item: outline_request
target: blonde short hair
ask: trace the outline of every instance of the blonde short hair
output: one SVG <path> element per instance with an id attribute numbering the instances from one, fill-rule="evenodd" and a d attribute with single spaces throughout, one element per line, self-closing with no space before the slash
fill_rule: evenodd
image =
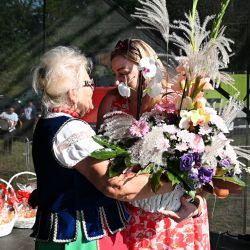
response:
<path id="1" fill-rule="evenodd" d="M 34 69 L 33 78 L 33 87 L 36 92 L 41 91 L 42 95 L 42 104 L 46 110 L 66 104 L 69 105 L 67 96 L 67 92 L 71 89 L 77 88 L 81 86 L 81 84 L 84 79 L 84 74 L 88 69 L 88 60 L 78 49 L 74 48 L 66 47 L 62 46 L 58 46 L 48 51 L 42 56 L 40 60 L 40 64 Z"/>

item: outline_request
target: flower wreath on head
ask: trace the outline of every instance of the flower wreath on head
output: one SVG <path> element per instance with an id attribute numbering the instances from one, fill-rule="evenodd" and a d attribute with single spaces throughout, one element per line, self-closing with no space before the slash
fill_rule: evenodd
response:
<path id="1" fill-rule="evenodd" d="M 188 194 L 194 197 L 197 189 L 204 188 L 215 179 L 228 181 L 240 186 L 246 186 L 241 178 L 243 171 L 250 173 L 250 168 L 240 161 L 240 157 L 250 160 L 250 152 L 247 146 L 233 146 L 230 139 L 225 136 L 229 131 L 229 127 L 239 111 L 244 107 L 243 102 L 231 97 L 219 115 L 216 110 L 209 106 L 204 96 L 204 89 L 215 88 L 222 82 L 233 86 L 233 80 L 231 76 L 220 70 L 228 66 L 231 40 L 224 36 L 225 27 L 221 27 L 221 21 L 230 0 L 222 0 L 221 10 L 216 17 L 208 16 L 202 25 L 197 12 L 198 0 L 194 0 L 192 11 L 189 15 L 185 15 L 187 20 L 174 22 L 170 24 L 165 0 L 139 0 L 143 8 L 138 8 L 134 16 L 138 18 L 160 32 L 167 43 L 171 42 L 179 48 L 183 54 L 173 57 L 178 63 L 175 76 L 171 82 L 172 88 L 171 92 L 162 95 L 172 95 L 172 106 L 164 104 L 157 104 L 150 112 L 146 112 L 136 119 L 132 116 L 121 111 L 117 111 L 106 114 L 104 122 L 101 128 L 102 135 L 93 138 L 105 148 L 94 152 L 90 155 L 100 160 L 111 159 L 109 174 L 113 176 L 125 171 L 136 165 L 140 166 L 139 173 L 150 173 L 152 190 L 157 191 L 161 185 L 161 177 L 165 176 L 174 184 L 180 184 Z M 161 81 L 162 77 L 160 68 L 155 59 L 145 57 L 140 59 L 139 68 L 144 78 L 150 81 L 147 88 L 143 91 L 151 96 L 159 95 L 162 91 Z M 206 29 L 207 23 L 214 18 L 212 32 Z M 176 29 L 182 31 L 180 35 L 175 33 Z M 170 29 L 174 31 L 170 34 Z"/>

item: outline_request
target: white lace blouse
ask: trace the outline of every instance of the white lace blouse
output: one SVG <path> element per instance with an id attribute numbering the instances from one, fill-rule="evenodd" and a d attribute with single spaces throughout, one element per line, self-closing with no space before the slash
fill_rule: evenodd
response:
<path id="1" fill-rule="evenodd" d="M 83 121 L 79 120 L 73 120 L 64 124 L 57 133 L 54 138 L 53 145 L 53 149 L 56 159 L 65 167 L 71 168 L 79 162 L 90 155 L 94 151 L 102 148 L 102 146 L 95 142 L 92 137 L 95 135 L 95 131 L 90 127 L 90 125 Z M 60 113 L 48 113 L 45 118 L 50 118 L 59 116 L 64 115 L 71 116 L 66 114 Z"/>

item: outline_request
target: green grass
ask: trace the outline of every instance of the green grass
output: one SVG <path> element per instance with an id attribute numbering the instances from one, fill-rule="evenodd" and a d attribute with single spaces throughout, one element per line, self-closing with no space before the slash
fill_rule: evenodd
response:
<path id="1" fill-rule="evenodd" d="M 15 137 L 13 143 L 12 149 L 12 153 L 11 155 L 7 154 L 4 154 L 3 149 L 3 141 L 4 140 L 0 139 L 0 177 L 6 180 L 8 180 L 10 177 L 19 172 L 26 171 L 33 171 L 33 166 L 31 156 L 31 145 L 28 143 L 24 137 Z"/>
<path id="2" fill-rule="evenodd" d="M 240 95 L 238 96 L 238 100 L 242 100 L 244 99 L 246 95 L 247 85 L 247 75 L 245 74 L 232 74 L 231 76 L 234 78 L 235 82 L 234 88 L 235 87 L 237 90 L 230 86 L 223 83 L 221 85 L 222 88 L 232 96 L 234 96 L 237 92 L 238 89 L 239 93 L 240 91 Z M 214 90 L 207 90 L 205 93 L 205 97 L 208 99 L 221 99 L 225 101 L 226 100 L 224 96 L 221 95 L 218 91 Z"/>

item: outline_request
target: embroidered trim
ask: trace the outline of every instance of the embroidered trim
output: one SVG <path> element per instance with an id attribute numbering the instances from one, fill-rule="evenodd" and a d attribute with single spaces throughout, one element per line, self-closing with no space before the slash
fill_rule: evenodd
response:
<path id="1" fill-rule="evenodd" d="M 68 243 L 76 240 L 77 230 L 78 230 L 77 225 L 77 219 L 76 222 L 76 231 L 75 235 L 73 239 L 57 239 L 58 229 L 58 213 L 56 213 L 54 214 L 55 218 L 54 231 L 53 236 L 53 240 L 51 241 L 58 243 Z"/>
<path id="2" fill-rule="evenodd" d="M 99 210 L 99 212 L 101 220 L 101 224 L 104 231 L 104 234 L 106 237 L 107 233 L 105 225 L 105 222 L 104 217 L 105 219 L 105 214 L 103 212 L 104 208 L 102 207 L 100 207 Z"/>
<path id="3" fill-rule="evenodd" d="M 42 216 L 42 212 L 40 212 L 39 215 L 39 222 L 37 230 L 37 233 L 34 237 L 36 241 L 43 242 L 49 242 L 50 236 L 52 233 L 53 223 L 54 219 L 52 218 L 54 218 L 53 214 L 51 214 L 50 223 L 50 227 L 48 235 L 48 238 L 46 239 L 41 239 L 37 238 L 39 234 L 40 229 L 40 225 Z"/>
<path id="4" fill-rule="evenodd" d="M 102 210 L 103 216 L 105 220 L 106 225 L 108 229 L 111 234 L 114 234 L 124 229 L 125 229 L 127 223 L 125 223 L 123 218 L 122 218 L 120 206 L 119 207 L 117 200 L 116 202 L 117 206 L 120 220 L 122 223 L 123 225 L 124 226 L 117 229 L 114 231 L 111 230 L 109 225 L 107 219 L 105 211 L 105 210 L 102 206 Z"/>
<path id="5" fill-rule="evenodd" d="M 58 149 L 61 150 L 67 149 L 71 147 L 76 143 L 81 140 L 87 138 L 92 138 L 87 136 L 84 133 L 80 132 L 78 133 L 72 134 L 72 135 L 58 145 Z"/>
<path id="6" fill-rule="evenodd" d="M 66 115 L 63 115 L 69 117 L 69 119 L 64 122 L 63 123 L 57 131 L 53 137 L 51 145 L 51 151 L 54 158 L 57 163 L 61 166 L 67 169 L 73 169 L 70 167 L 64 166 L 64 165 L 60 163 L 60 162 L 56 157 L 53 149 L 53 145 L 55 141 L 55 139 L 57 135 L 64 126 L 69 122 L 74 121 L 72 120 L 77 120 L 82 122 L 86 124 L 86 122 L 75 118 L 72 118 Z M 55 112 L 54 114 L 56 114 Z M 61 114 L 60 116 L 62 116 Z"/>
<path id="7" fill-rule="evenodd" d="M 108 235 L 106 228 L 108 229 L 111 234 L 114 234 L 122 230 L 126 227 L 126 223 L 124 223 L 124 221 L 121 215 L 121 211 L 119 202 L 117 202 L 120 219 L 124 227 L 121 227 L 114 231 L 111 231 L 111 230 L 107 222 L 106 214 L 104 208 L 105 207 L 99 207 L 99 212 L 101 220 L 101 224 L 103 232 L 104 233 L 97 236 L 91 237 L 88 234 L 88 233 L 84 216 L 84 210 L 76 211 L 76 217 L 75 234 L 73 238 L 71 239 L 57 239 L 58 233 L 58 229 L 59 225 L 58 220 L 58 213 L 52 213 L 51 216 L 50 223 L 50 227 L 48 235 L 48 239 L 45 240 L 37 238 L 39 234 L 40 224 L 42 215 L 40 213 L 39 218 L 39 226 L 37 232 L 38 233 L 34 236 L 36 240 L 42 242 L 47 242 L 51 240 L 52 238 L 52 242 L 61 243 L 68 243 L 74 241 L 76 241 L 79 235 L 79 227 L 82 226 L 83 232 L 85 237 L 88 241 L 101 239 L 103 237 Z"/>
<path id="8" fill-rule="evenodd" d="M 81 227 L 80 220 L 80 212 L 78 211 L 76 211 L 76 229 L 75 238 L 72 239 L 75 241 L 76 241 L 78 237 L 79 233 L 79 227 Z"/>
<path id="9" fill-rule="evenodd" d="M 122 204 L 120 203 L 122 202 L 116 201 L 119 207 L 119 212 L 120 210 L 123 218 L 123 223 L 126 223 L 123 225 L 127 226 L 125 225 L 128 224 L 132 216 L 130 215 L 125 207 L 124 206 L 126 205 Z M 128 217 L 126 220 L 126 217 L 124 213 L 124 210 L 126 209 L 126 212 L 128 213 Z"/>
<path id="10" fill-rule="evenodd" d="M 81 211 L 82 221 L 83 228 L 84 234 L 86 238 L 86 239 L 90 241 L 90 240 L 94 240 L 99 239 L 105 236 L 105 234 L 97 235 L 99 236 L 91 237 L 89 236 L 87 231 L 86 224 L 84 216 L 84 211 Z M 105 232 L 104 228 L 102 228 L 103 230 L 103 232 Z"/>
<path id="11" fill-rule="evenodd" d="M 53 225 L 55 220 L 54 215 L 52 212 L 50 222 L 50 227 L 48 237 L 48 241 L 50 239 L 53 231 Z"/>

